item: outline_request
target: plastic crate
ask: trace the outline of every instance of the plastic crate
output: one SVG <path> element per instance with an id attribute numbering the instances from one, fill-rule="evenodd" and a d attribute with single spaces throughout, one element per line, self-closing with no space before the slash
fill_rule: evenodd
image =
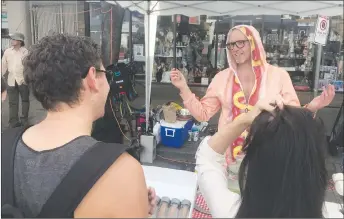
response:
<path id="1" fill-rule="evenodd" d="M 160 123 L 161 125 L 161 142 L 164 146 L 178 148 L 182 147 L 185 142 L 188 138 L 188 131 L 192 129 L 193 124 L 193 120 L 185 121 L 178 121 L 175 123 L 168 123 L 162 120 Z"/>

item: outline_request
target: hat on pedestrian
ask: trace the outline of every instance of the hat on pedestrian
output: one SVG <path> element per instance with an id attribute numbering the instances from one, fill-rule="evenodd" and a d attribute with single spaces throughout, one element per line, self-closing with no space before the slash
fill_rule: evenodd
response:
<path id="1" fill-rule="evenodd" d="M 24 35 L 21 33 L 12 33 L 14 34 L 10 34 L 10 38 L 13 40 L 22 41 L 23 43 L 25 38 Z"/>

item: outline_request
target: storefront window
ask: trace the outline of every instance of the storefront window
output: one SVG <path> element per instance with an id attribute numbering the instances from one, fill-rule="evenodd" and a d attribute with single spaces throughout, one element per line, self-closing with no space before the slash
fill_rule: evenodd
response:
<path id="1" fill-rule="evenodd" d="M 335 86 L 336 91 L 343 92 L 343 16 L 339 16 L 330 18 L 330 29 L 327 44 L 323 48 L 323 53 L 321 65 L 320 67 L 319 82 L 318 86 L 321 90 L 323 86 L 327 86 L 325 85 L 330 84 L 336 85 Z"/>
<path id="2" fill-rule="evenodd" d="M 175 25 L 172 16 L 159 16 L 158 21 L 156 39 L 156 47 L 153 77 L 157 82 L 169 82 L 169 72 L 173 65 L 173 53 L 174 43 L 176 43 L 176 67 L 182 71 L 189 84 L 195 83 L 200 84 L 203 78 L 210 78 L 211 76 L 213 66 L 210 59 L 214 43 L 214 29 L 212 26 L 215 22 L 207 22 L 206 16 L 189 17 L 181 15 L 177 15 L 176 35 L 176 39 L 174 40 L 173 26 Z M 207 80 L 203 80 L 206 85 L 208 84 Z"/>
<path id="3" fill-rule="evenodd" d="M 136 67 L 136 71 L 137 71 L 135 75 L 137 79 L 144 80 L 145 78 L 145 40 L 144 19 L 144 15 L 139 13 L 135 11 L 131 13 L 132 17 L 132 33 L 133 53 L 133 59 L 135 63 Z"/>
<path id="4" fill-rule="evenodd" d="M 312 58 L 313 54 L 309 40 L 311 30 L 314 26 L 314 20 L 307 20 L 299 19 L 296 17 L 287 15 L 275 16 L 264 15 L 262 18 L 263 22 L 261 31 L 263 34 L 262 38 L 266 53 L 268 63 L 285 69 L 290 75 L 293 83 L 296 90 L 310 90 L 312 83 L 312 65 L 314 60 Z"/>
<path id="5" fill-rule="evenodd" d="M 101 6 L 100 2 L 91 2 L 90 5 L 90 35 L 93 40 L 98 44 L 101 45 L 101 41 L 102 41 L 101 37 L 102 33 L 101 28 L 101 18 L 102 14 L 101 11 Z"/>
<path id="6" fill-rule="evenodd" d="M 169 72 L 173 66 L 173 60 L 174 56 L 173 55 L 174 41 L 173 26 L 174 24 L 172 20 L 172 16 L 159 16 L 157 22 L 156 42 L 155 47 L 155 55 L 153 67 L 153 75 L 152 80 L 159 82 L 169 82 Z M 177 59 L 181 59 L 181 47 L 177 51 Z M 177 44 L 178 46 L 178 41 Z"/>
<path id="7" fill-rule="evenodd" d="M 126 63 L 129 62 L 129 23 L 130 18 L 131 14 L 129 10 L 126 10 L 124 16 L 122 25 L 121 38 L 121 42 L 119 56 L 119 61 L 117 62 L 122 62 Z"/>
<path id="8" fill-rule="evenodd" d="M 311 41 L 314 34 L 315 25 L 317 20 L 317 16 L 304 18 L 290 15 L 279 15 L 231 16 L 214 17 L 200 16 L 191 18 L 186 16 L 177 15 L 176 38 L 175 40 L 173 31 L 174 25 L 173 16 L 162 16 L 158 17 L 155 52 L 155 56 L 153 70 L 153 81 L 162 82 L 169 82 L 169 72 L 173 66 L 173 52 L 174 44 L 176 44 L 176 67 L 182 71 L 189 84 L 202 83 L 204 77 L 211 80 L 218 71 L 228 68 L 227 56 L 225 47 L 229 29 L 236 25 L 246 24 L 254 26 L 260 34 L 267 56 L 267 62 L 273 65 L 283 68 L 289 73 L 296 90 L 309 90 L 313 88 L 316 57 L 316 46 Z M 343 84 L 343 33 L 343 16 L 331 18 L 331 24 L 328 43 L 324 48 L 321 68 L 319 85 L 325 85 L 331 83 Z M 133 16 L 133 38 L 134 60 L 144 62 L 144 28 L 143 15 L 137 17 Z M 128 42 L 125 43 L 122 35 L 122 44 L 124 51 Z M 215 63 L 215 48 L 217 48 L 217 63 Z M 126 34 L 124 30 L 122 34 Z"/>

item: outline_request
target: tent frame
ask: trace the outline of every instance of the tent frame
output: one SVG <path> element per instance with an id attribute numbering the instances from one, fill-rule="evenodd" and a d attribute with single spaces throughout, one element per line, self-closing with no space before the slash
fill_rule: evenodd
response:
<path id="1" fill-rule="evenodd" d="M 189 8 L 199 12 L 196 14 L 207 14 L 210 16 L 218 16 L 232 14 L 238 11 L 243 11 L 243 15 L 252 13 L 247 10 L 254 8 L 257 12 L 259 9 L 274 10 L 280 14 L 303 15 L 312 15 L 317 14 L 319 10 L 323 11 L 327 10 L 326 16 L 327 15 L 335 16 L 343 13 L 343 5 L 342 1 L 317 1 L 313 3 L 322 4 L 321 8 L 311 9 L 297 12 L 284 9 L 283 7 L 275 8 L 280 4 L 287 4 L 286 1 L 273 2 L 263 1 L 251 1 L 247 2 L 239 1 L 230 1 L 225 4 L 230 4 L 243 5 L 248 7 L 221 12 L 199 7 L 203 4 L 207 4 L 211 2 L 217 3 L 219 1 L 196 1 L 191 3 L 190 1 L 154 1 L 149 0 L 145 1 L 107 1 L 108 3 L 120 5 L 122 7 L 131 10 L 137 10 L 142 14 L 144 11 L 145 21 L 145 57 L 146 61 L 145 66 L 145 91 L 146 99 L 145 97 L 146 111 L 146 131 L 148 131 L 149 124 L 151 88 L 152 81 L 151 80 L 154 57 L 155 45 L 155 36 L 157 25 L 157 15 L 177 15 L 173 12 L 183 8 Z M 322 58 L 317 58 L 315 77 L 319 77 L 320 62 Z M 171 6 L 161 9 L 159 7 L 159 3 L 168 4 Z M 314 96 L 316 96 L 318 91 L 318 86 L 317 82 L 314 86 Z M 318 51 L 322 51 L 322 45 L 317 44 Z M 147 1 L 146 8 L 142 8 L 141 4 Z M 173 54 L 175 58 L 176 49 L 174 44 Z M 294 1 L 288 1 L 288 4 L 294 3 Z M 190 10 L 191 16 L 195 16 Z M 183 14 L 180 10 L 178 14 Z M 270 13 L 261 13 L 265 15 Z M 174 66 L 176 64 L 174 58 Z M 174 28 L 174 35 L 175 33 L 175 26 Z"/>

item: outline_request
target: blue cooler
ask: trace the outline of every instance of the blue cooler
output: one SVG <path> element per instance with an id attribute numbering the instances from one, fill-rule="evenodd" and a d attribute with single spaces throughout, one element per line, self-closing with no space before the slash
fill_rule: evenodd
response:
<path id="1" fill-rule="evenodd" d="M 160 121 L 161 127 L 161 143 L 166 146 L 171 147 L 178 148 L 182 147 L 185 142 L 188 138 L 188 131 L 192 129 L 193 124 L 193 120 L 185 121 L 178 121 L 174 123 L 168 123 L 163 120 Z"/>

